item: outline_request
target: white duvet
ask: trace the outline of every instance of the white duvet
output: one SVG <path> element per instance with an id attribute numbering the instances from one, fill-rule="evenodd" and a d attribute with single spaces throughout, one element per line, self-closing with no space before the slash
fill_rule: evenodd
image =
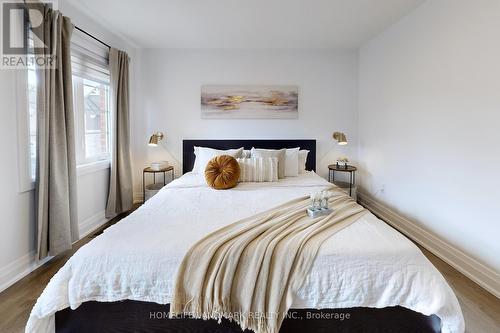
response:
<path id="1" fill-rule="evenodd" d="M 177 269 L 185 253 L 191 245 L 208 233 L 228 224 L 296 198 L 332 185 L 314 173 L 310 172 L 273 183 L 241 183 L 231 190 L 219 191 L 208 188 L 197 175 L 189 173 L 167 185 L 155 196 L 129 216 L 110 228 L 77 251 L 51 280 L 35 304 L 26 327 L 27 332 L 54 332 L 54 313 L 68 307 L 75 309 L 83 302 L 90 301 L 112 302 L 126 299 L 148 301 L 164 304 L 170 303 Z M 464 332 L 464 323 L 460 307 L 454 294 L 442 276 L 413 243 L 370 213 L 365 216 L 324 243 L 307 278 L 294 300 L 292 308 L 316 308 L 383 307 L 399 305 L 426 315 L 435 314 L 441 318 L 443 332 Z"/>

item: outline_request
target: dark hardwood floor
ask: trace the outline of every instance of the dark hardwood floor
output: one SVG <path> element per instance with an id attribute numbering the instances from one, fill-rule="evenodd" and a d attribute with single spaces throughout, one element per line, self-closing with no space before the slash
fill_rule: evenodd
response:
<path id="1" fill-rule="evenodd" d="M 75 243 L 72 249 L 61 255 L 54 258 L 25 277 L 4 291 L 0 293 L 0 333 L 11 333 L 24 332 L 24 328 L 32 308 L 47 284 L 52 277 L 80 247 L 87 243 L 101 233 L 108 227 L 117 222 L 127 215 L 127 213 L 113 219 L 94 232 Z"/>

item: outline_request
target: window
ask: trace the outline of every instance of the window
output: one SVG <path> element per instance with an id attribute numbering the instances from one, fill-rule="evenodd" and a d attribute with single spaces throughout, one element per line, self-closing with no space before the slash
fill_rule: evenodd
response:
<path id="1" fill-rule="evenodd" d="M 74 106 L 75 114 L 77 150 L 77 164 L 85 164 L 110 159 L 110 106 L 109 85 L 99 82 L 77 76 L 73 76 Z"/>
<path id="2" fill-rule="evenodd" d="M 73 86 L 75 120 L 76 140 L 76 154 L 77 164 L 81 165 L 103 161 L 109 161 L 111 152 L 110 145 L 111 126 L 109 72 L 109 49 L 75 29 L 72 38 L 72 44 L 71 48 L 72 56 Z"/>
<path id="3" fill-rule="evenodd" d="M 34 64 L 28 61 L 29 67 L 16 71 L 16 86 L 18 134 L 18 159 L 19 181 L 19 191 L 24 192 L 34 189 L 34 184 L 36 177 L 37 147 L 37 110 L 36 106 L 37 90 L 37 77 Z M 29 31 L 28 36 L 29 54 L 32 54 L 32 50 L 33 41 L 31 32 Z"/>
<path id="4" fill-rule="evenodd" d="M 28 115 L 29 119 L 28 124 L 29 146 L 30 176 L 32 181 L 34 182 L 36 178 L 36 171 L 37 149 L 37 108 L 36 104 L 37 90 L 37 78 L 35 69 L 32 65 L 27 69 L 28 101 Z"/>

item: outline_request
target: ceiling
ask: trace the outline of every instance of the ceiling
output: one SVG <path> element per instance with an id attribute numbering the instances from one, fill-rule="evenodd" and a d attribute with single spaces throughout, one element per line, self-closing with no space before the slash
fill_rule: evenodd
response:
<path id="1" fill-rule="evenodd" d="M 118 34 L 127 38 L 136 46 L 142 48 L 357 48 L 418 6 L 424 0 L 227 0 L 66 0 Z"/>

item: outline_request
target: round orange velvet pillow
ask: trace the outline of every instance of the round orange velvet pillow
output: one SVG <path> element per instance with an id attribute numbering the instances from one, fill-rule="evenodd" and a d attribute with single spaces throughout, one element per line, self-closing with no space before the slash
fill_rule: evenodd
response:
<path id="1" fill-rule="evenodd" d="M 209 161 L 205 169 L 205 177 L 207 184 L 211 187 L 215 189 L 228 189 L 233 187 L 237 184 L 240 174 L 240 169 L 239 164 L 234 157 L 227 155 L 221 155 L 213 158 Z"/>

